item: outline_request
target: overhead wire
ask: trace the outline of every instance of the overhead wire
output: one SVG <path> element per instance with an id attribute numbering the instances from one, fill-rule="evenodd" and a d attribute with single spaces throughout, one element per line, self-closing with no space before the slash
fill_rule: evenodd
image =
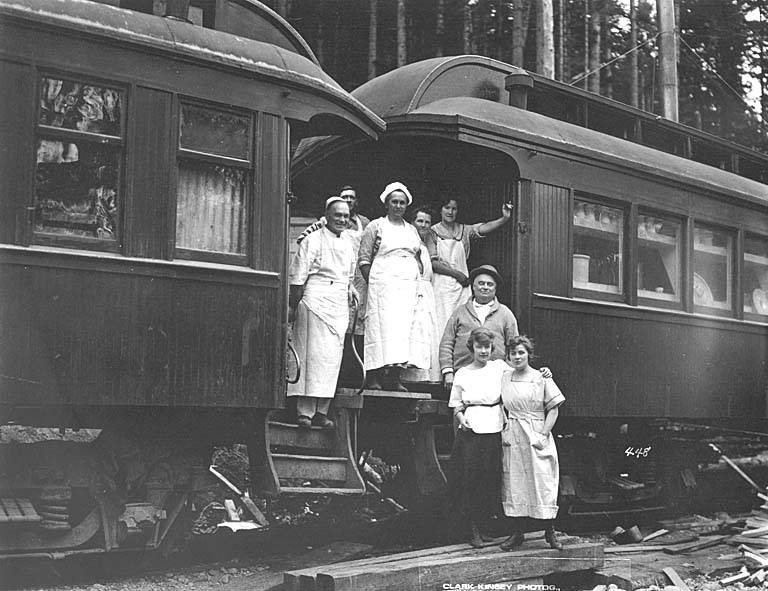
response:
<path id="1" fill-rule="evenodd" d="M 602 64 L 596 69 L 586 72 L 569 83 L 570 87 L 607 67 L 613 63 L 623 58 L 653 41 L 660 35 L 658 33 L 652 37 L 651 37 L 620 55 Z"/>
<path id="2" fill-rule="evenodd" d="M 695 56 L 697 57 L 699 61 L 727 87 L 734 95 L 738 97 L 741 102 L 752 112 L 759 117 L 759 114 L 746 100 L 737 90 L 722 77 L 714 66 L 713 66 L 705 59 L 682 38 L 682 36 L 678 36 L 679 41 Z"/>

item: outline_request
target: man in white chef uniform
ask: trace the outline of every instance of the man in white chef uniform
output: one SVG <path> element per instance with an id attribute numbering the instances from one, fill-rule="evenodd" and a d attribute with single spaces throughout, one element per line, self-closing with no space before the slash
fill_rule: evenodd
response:
<path id="1" fill-rule="evenodd" d="M 351 281 L 354 275 L 356 259 L 354 245 L 346 231 L 349 219 L 349 206 L 342 197 L 334 196 L 326 201 L 325 218 L 327 223 L 320 229 L 308 235 L 300 244 L 289 269 L 290 293 L 290 317 L 295 318 L 293 328 L 293 343 L 301 364 L 301 374 L 298 383 L 288 385 L 288 396 L 297 396 L 297 425 L 308 428 L 313 425 L 329 429 L 335 427 L 334 422 L 327 417 L 330 404 L 334 396 L 342 357 L 345 333 L 349 322 L 349 305 L 356 293 Z"/>

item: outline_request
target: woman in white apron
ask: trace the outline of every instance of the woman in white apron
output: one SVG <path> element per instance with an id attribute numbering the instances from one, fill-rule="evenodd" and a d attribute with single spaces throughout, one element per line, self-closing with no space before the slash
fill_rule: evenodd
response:
<path id="1" fill-rule="evenodd" d="M 401 369 L 408 365 L 414 365 L 427 370 L 426 365 L 418 360 L 412 360 L 410 345 L 411 329 L 418 298 L 418 281 L 423 268 L 421 261 L 421 241 L 415 228 L 404 220 L 403 216 L 408 205 L 413 202 L 410 193 L 403 183 L 396 182 L 388 185 L 379 197 L 387 211 L 387 215 L 372 221 L 364 231 L 361 241 L 358 266 L 368 282 L 368 288 L 364 338 L 364 368 L 371 373 L 369 388 L 385 387 L 402 391 L 406 390 L 400 380 Z"/>
<path id="2" fill-rule="evenodd" d="M 505 515 L 512 518 L 513 524 L 511 536 L 500 545 L 503 550 L 510 550 L 521 545 L 524 539 L 521 518 L 531 518 L 545 521 L 545 539 L 553 549 L 562 549 L 562 545 L 557 539 L 554 528 L 554 523 L 558 510 L 559 465 L 557 451 L 551 431 L 558 417 L 558 408 L 566 400 L 554 381 L 543 377 L 541 372 L 530 367 L 529 362 L 534 350 L 532 341 L 526 336 L 515 336 L 508 343 L 508 360 L 513 370 L 504 374 L 501 389 L 503 407 L 507 418 L 507 424 L 502 434 L 502 502 Z"/>
<path id="3" fill-rule="evenodd" d="M 473 239 L 485 236 L 503 225 L 510 219 L 512 211 L 512 203 L 505 203 L 502 208 L 502 217 L 492 221 L 466 225 L 457 222 L 458 202 L 456 198 L 448 198 L 441 202 L 441 222 L 432 226 L 432 230 L 437 240 L 437 251 L 438 261 L 433 264 L 433 285 L 436 304 L 436 315 L 438 326 L 438 332 L 441 336 L 446 324 L 452 313 L 469 299 L 471 292 L 469 284 L 467 263 L 470 253 L 470 244 Z"/>
<path id="4" fill-rule="evenodd" d="M 417 294 L 417 303 L 411 330 L 410 345 L 414 364 L 419 363 L 428 365 L 428 369 L 409 368 L 404 370 L 401 375 L 402 379 L 409 382 L 423 382 L 440 383 L 441 379 L 438 350 L 440 338 L 443 334 L 438 334 L 434 293 L 432 284 L 433 272 L 431 261 L 435 258 L 436 254 L 434 236 L 430 230 L 432 222 L 432 211 L 424 205 L 416 210 L 413 224 L 416 228 L 422 241 L 421 248 L 421 259 L 423 270 L 419 278 Z"/>

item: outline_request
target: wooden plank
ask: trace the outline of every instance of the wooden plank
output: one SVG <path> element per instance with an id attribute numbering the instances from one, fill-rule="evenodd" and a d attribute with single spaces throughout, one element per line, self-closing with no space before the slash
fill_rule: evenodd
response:
<path id="1" fill-rule="evenodd" d="M 712 536 L 705 540 L 692 544 L 683 546 L 671 547 L 664 547 L 664 552 L 670 554 L 675 554 L 693 552 L 723 543 L 728 536 L 720 535 L 722 536 Z"/>
<path id="2" fill-rule="evenodd" d="M 451 580 L 460 580 L 466 583 L 495 583 L 539 576 L 555 572 L 566 572 L 600 567 L 604 563 L 602 545 L 589 543 L 569 546 L 558 552 L 548 549 L 531 549 L 514 552 L 492 552 L 481 554 L 466 551 L 464 555 L 456 557 L 435 556 L 430 559 L 419 558 L 371 566 L 355 570 L 337 572 L 331 575 L 319 571 L 317 577 L 317 587 L 319 591 L 358 591 L 366 589 L 375 589 L 379 591 L 393 591 L 402 589 L 435 588 L 441 583 Z"/>
<path id="3" fill-rule="evenodd" d="M 647 542 L 656 538 L 664 535 L 670 532 L 666 529 L 661 529 L 645 536 L 642 540 L 642 542 Z"/>
<path id="4" fill-rule="evenodd" d="M 685 583 L 682 579 L 672 567 L 666 567 L 661 570 L 670 580 L 672 584 L 676 586 L 681 591 L 690 591 L 690 589 Z"/>
<path id="5" fill-rule="evenodd" d="M 281 454 L 272 454 L 273 463 L 280 478 L 287 478 L 340 481 L 346 480 L 346 469 L 347 459 L 340 457 L 313 456 Z"/>
<path id="6" fill-rule="evenodd" d="M 495 555 L 498 551 L 498 545 L 507 538 L 500 537 L 485 543 L 477 550 L 465 543 L 447 546 L 436 547 L 390 555 L 386 555 L 355 561 L 334 564 L 314 570 L 329 574 L 336 572 L 348 573 L 354 571 L 364 571 L 370 568 L 376 568 L 384 565 L 391 567 L 410 561 L 419 560 L 425 563 L 443 559 L 444 560 L 463 557 L 468 555 L 477 556 L 489 554 Z M 546 549 L 550 547 L 543 541 L 543 531 L 534 533 L 533 537 L 526 537 L 524 549 L 531 551 Z M 565 546 L 569 545 L 567 537 L 560 537 Z"/>
<path id="7" fill-rule="evenodd" d="M 324 571 L 331 569 L 355 569 L 368 566 L 420 558 L 428 559 L 437 556 L 445 557 L 462 555 L 471 550 L 467 543 L 435 547 L 388 555 L 384 555 L 365 559 L 334 564 L 327 568 L 324 567 Z M 484 544 L 482 549 L 473 551 L 480 554 L 485 551 L 498 552 L 496 547 L 507 537 L 499 537 Z M 544 535 L 543 530 L 526 534 L 525 544 L 542 540 Z M 568 543 L 568 538 L 561 538 L 564 544 Z M 314 573 L 318 568 L 306 569 Z"/>
<path id="8" fill-rule="evenodd" d="M 344 541 L 340 541 L 310 551 L 301 556 L 301 564 L 312 564 L 316 565 L 333 563 L 353 559 L 369 552 L 373 549 L 373 545 Z M 289 571 L 284 573 L 283 586 L 283 591 L 299 591 L 303 588 L 314 588 L 314 576 L 311 577 L 311 585 L 302 581 L 305 571 L 314 571 L 317 566 L 296 571 Z"/>
<path id="9" fill-rule="evenodd" d="M 763 536 L 768 535 L 768 526 L 764 526 L 756 529 L 752 529 L 744 531 L 739 535 L 750 538 L 755 537 L 759 537 Z"/>
<path id="10" fill-rule="evenodd" d="M 737 536 L 732 536 L 728 538 L 727 543 L 734 545 L 743 544 L 747 544 L 753 546 L 757 546 L 765 548 L 768 547 L 768 539 L 764 538 L 750 538 L 739 535 Z"/>

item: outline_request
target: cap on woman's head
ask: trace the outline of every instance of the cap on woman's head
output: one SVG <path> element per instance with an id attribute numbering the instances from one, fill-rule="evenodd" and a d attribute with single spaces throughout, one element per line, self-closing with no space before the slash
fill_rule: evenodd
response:
<path id="1" fill-rule="evenodd" d="M 403 192 L 406 197 L 407 201 L 407 205 L 410 205 L 413 201 L 412 195 L 404 184 L 400 182 L 394 182 L 387 185 L 383 191 L 380 196 L 380 202 L 385 203 L 388 196 L 395 191 L 399 191 Z"/>
<path id="2" fill-rule="evenodd" d="M 490 265 L 482 265 L 471 270 L 469 274 L 469 279 L 471 283 L 478 275 L 485 274 L 489 275 L 494 278 L 498 286 L 502 283 L 502 279 L 499 273 L 496 268 Z"/>

